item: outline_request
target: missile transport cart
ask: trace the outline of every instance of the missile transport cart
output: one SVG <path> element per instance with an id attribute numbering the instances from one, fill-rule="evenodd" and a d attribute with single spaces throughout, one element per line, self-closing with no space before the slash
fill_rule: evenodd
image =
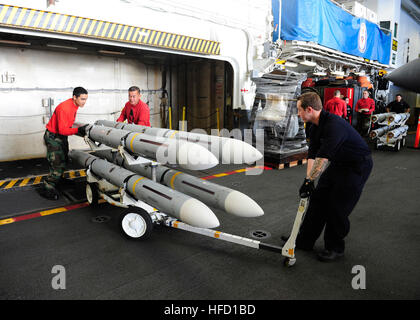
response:
<path id="1" fill-rule="evenodd" d="M 410 115 L 407 113 L 402 113 L 398 114 L 394 113 L 384 113 L 382 114 L 372 115 L 372 122 L 378 124 L 380 127 L 370 132 L 370 136 L 374 143 L 375 149 L 381 149 L 390 148 L 397 152 L 404 146 L 405 146 L 408 127 L 405 123 L 409 118 Z"/>
<path id="2" fill-rule="evenodd" d="M 144 240 L 150 237 L 154 225 L 162 225 L 168 227 L 175 228 L 209 237 L 234 243 L 257 249 L 262 249 L 280 253 L 285 257 L 283 263 L 287 267 L 293 266 L 296 262 L 295 251 L 295 241 L 302 221 L 306 212 L 308 202 L 308 198 L 301 198 L 298 209 L 291 233 L 288 240 L 282 247 L 264 243 L 260 241 L 242 237 L 206 228 L 198 228 L 182 222 L 154 208 L 143 201 L 138 200 L 132 197 L 128 191 L 127 184 L 123 187 L 119 187 L 112 184 L 106 180 L 95 175 L 89 166 L 86 171 L 87 180 L 86 187 L 86 194 L 87 200 L 91 206 L 97 206 L 101 198 L 111 204 L 125 209 L 121 214 L 119 220 L 119 227 L 126 238 L 134 240 Z M 151 166 L 153 171 L 159 164 L 148 159 L 143 158 L 145 165 Z"/>

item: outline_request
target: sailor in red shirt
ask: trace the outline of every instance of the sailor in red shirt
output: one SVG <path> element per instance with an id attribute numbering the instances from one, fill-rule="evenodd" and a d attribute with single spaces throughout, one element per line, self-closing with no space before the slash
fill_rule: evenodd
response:
<path id="1" fill-rule="evenodd" d="M 347 116 L 347 107 L 345 101 L 340 98 L 341 94 L 340 90 L 336 90 L 335 92 L 334 90 L 334 97 L 326 102 L 325 107 L 324 105 L 324 110 L 337 115 L 345 119 Z"/>
<path id="2" fill-rule="evenodd" d="M 363 94 L 363 98 L 358 100 L 355 109 L 357 113 L 357 131 L 363 136 L 367 134 L 367 129 L 369 128 L 370 124 L 370 119 L 371 115 L 375 109 L 375 102 L 373 99 L 369 98 L 369 91 L 364 89 Z"/>
<path id="3" fill-rule="evenodd" d="M 84 132 L 85 126 L 78 128 L 72 128 L 79 107 L 83 107 L 87 101 L 88 95 L 87 90 L 81 87 L 76 87 L 73 91 L 73 97 L 61 103 L 56 107 L 50 120 L 46 126 L 46 130 L 44 135 L 44 139 L 47 149 L 47 158 L 49 165 L 49 173 L 42 188 L 38 190 L 41 196 L 51 200 L 57 200 L 59 196 L 57 189 L 58 185 L 63 182 L 63 175 L 68 162 L 68 153 L 69 149 L 68 144 L 68 136 Z"/>
<path id="4" fill-rule="evenodd" d="M 122 111 L 120 116 L 117 120 L 117 122 L 124 122 L 126 119 L 128 123 L 133 124 L 141 125 L 150 127 L 150 111 L 148 105 L 140 100 L 141 95 L 140 90 L 137 86 L 133 86 L 128 89 L 129 97 L 129 101 L 125 105 Z"/>

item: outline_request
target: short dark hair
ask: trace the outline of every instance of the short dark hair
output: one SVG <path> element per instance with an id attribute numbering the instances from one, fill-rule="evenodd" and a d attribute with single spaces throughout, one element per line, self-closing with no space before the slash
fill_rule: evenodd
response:
<path id="1" fill-rule="evenodd" d="M 139 87 L 135 86 L 131 86 L 128 90 L 129 92 L 138 91 L 136 92 L 140 93 L 140 91 Z"/>
<path id="2" fill-rule="evenodd" d="M 296 101 L 301 101 L 301 107 L 305 110 L 306 110 L 308 106 L 312 107 L 313 109 L 318 111 L 322 109 L 322 102 L 320 97 L 317 93 L 313 92 L 306 92 L 298 97 Z"/>
<path id="3" fill-rule="evenodd" d="M 402 95 L 399 93 L 395 95 L 397 96 L 395 97 L 400 96 L 402 99 Z"/>
<path id="4" fill-rule="evenodd" d="M 82 94 L 88 94 L 88 92 L 85 88 L 81 87 L 78 87 L 74 88 L 73 92 L 73 96 L 79 97 Z"/>

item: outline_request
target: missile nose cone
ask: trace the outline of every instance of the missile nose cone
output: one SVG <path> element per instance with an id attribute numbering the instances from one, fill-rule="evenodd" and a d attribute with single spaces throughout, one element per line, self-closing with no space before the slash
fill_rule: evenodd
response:
<path id="1" fill-rule="evenodd" d="M 226 212 L 237 216 L 246 217 L 256 217 L 261 216 L 265 213 L 260 206 L 256 202 L 246 195 L 240 192 L 236 191 L 232 191 L 225 199 L 225 206 Z"/>
<path id="2" fill-rule="evenodd" d="M 252 163 L 262 158 L 264 156 L 258 150 L 249 144 L 237 139 L 230 139 L 223 143 L 222 152 L 222 159 L 224 164 L 235 164 Z"/>
<path id="3" fill-rule="evenodd" d="M 182 206 L 180 210 L 180 220 L 195 227 L 204 228 L 217 228 L 220 224 L 218 219 L 215 215 L 206 205 L 199 201 L 193 198 L 186 200 Z"/>
<path id="4" fill-rule="evenodd" d="M 181 143 L 178 150 L 178 164 L 182 167 L 186 169 L 195 170 L 203 170 L 211 168 L 215 166 L 219 163 L 218 159 L 212 153 L 202 146 L 197 144 L 189 143 Z"/>

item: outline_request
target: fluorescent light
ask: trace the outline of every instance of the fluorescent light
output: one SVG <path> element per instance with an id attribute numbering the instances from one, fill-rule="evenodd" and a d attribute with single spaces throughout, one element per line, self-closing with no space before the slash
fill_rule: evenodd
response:
<path id="1" fill-rule="evenodd" d="M 344 71 L 335 71 L 331 72 L 331 74 L 340 76 L 344 76 Z"/>
<path id="2" fill-rule="evenodd" d="M 325 72 L 314 72 L 313 75 L 320 76 L 325 76 L 328 74 Z"/>
<path id="3" fill-rule="evenodd" d="M 58 48 L 63 49 L 76 50 L 79 48 L 68 46 L 59 45 L 51 44 L 47 44 L 47 47 Z"/>
<path id="4" fill-rule="evenodd" d="M 298 64 L 296 63 L 287 61 L 285 64 L 286 67 L 289 67 L 294 68 L 298 66 Z"/>
<path id="5" fill-rule="evenodd" d="M 125 52 L 108 51 L 106 51 L 108 50 L 101 50 L 97 51 L 100 53 L 107 54 L 122 55 L 125 55 Z"/>
<path id="6" fill-rule="evenodd" d="M 27 42 L 20 41 L 4 40 L 0 40 L 0 43 L 10 44 L 21 45 L 31 45 L 31 43 Z"/>

